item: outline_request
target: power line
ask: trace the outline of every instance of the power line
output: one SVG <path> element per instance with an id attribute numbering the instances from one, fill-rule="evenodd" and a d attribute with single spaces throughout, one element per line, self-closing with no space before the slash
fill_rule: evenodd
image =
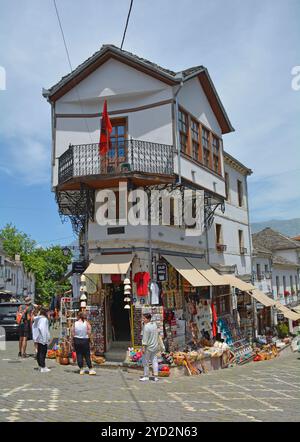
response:
<path id="1" fill-rule="evenodd" d="M 69 52 L 62 24 L 57 6 L 56 1 L 57 0 L 53 0 L 54 5 L 58 21 L 62 36 L 64 45 L 66 52 L 69 65 L 70 69 L 72 74 L 73 70 L 73 69 Z M 80 104 L 82 114 L 84 115 L 85 113 L 83 104 L 81 100 L 79 92 L 76 84 L 75 83 L 74 78 L 73 80 L 74 88 L 76 92 L 78 100 Z M 89 136 L 91 144 L 93 144 L 88 123 L 86 118 L 84 118 L 84 119 Z"/>
<path id="2" fill-rule="evenodd" d="M 133 4 L 133 0 L 131 0 L 130 6 L 128 14 L 126 23 L 124 32 L 122 41 L 120 49 L 122 49 L 126 34 L 129 21 L 129 19 L 130 17 Z"/>

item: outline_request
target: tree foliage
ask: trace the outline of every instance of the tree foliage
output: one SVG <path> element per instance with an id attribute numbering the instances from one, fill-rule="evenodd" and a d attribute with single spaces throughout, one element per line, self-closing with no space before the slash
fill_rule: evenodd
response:
<path id="1" fill-rule="evenodd" d="M 71 255 L 65 257 L 60 246 L 52 246 L 47 248 L 37 247 L 36 242 L 23 232 L 19 231 L 14 225 L 8 223 L 0 232 L 0 237 L 3 241 L 3 248 L 5 252 L 10 258 L 14 258 L 16 254 L 20 255 L 26 271 L 34 273 L 36 281 L 36 302 L 48 305 L 53 295 L 58 294 L 70 289 L 70 284 L 68 280 L 62 281 L 67 271 L 68 266 L 71 262 Z"/>

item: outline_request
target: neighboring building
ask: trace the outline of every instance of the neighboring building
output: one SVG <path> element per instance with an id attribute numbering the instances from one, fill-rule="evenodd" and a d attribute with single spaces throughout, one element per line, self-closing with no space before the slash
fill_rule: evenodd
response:
<path id="1" fill-rule="evenodd" d="M 251 237 L 249 225 L 248 190 L 247 189 L 247 177 L 252 174 L 251 170 L 242 164 L 226 152 L 224 152 L 225 194 L 224 212 L 219 208 L 215 211 L 214 226 L 208 233 L 209 251 L 209 263 L 223 273 L 236 273 L 241 279 L 251 282 Z"/>
<path id="2" fill-rule="evenodd" d="M 234 131 L 206 68 L 200 65 L 177 73 L 110 45 L 105 46 L 49 90 L 42 92 L 52 106 L 52 185 L 56 195 L 60 214 L 70 217 L 74 229 L 79 235 L 81 245 L 85 245 L 85 256 L 96 266 L 100 274 L 127 273 L 134 287 L 134 278 L 137 273 L 148 273 L 156 281 L 156 263 L 164 262 L 177 271 L 176 285 L 182 276 L 195 287 L 209 285 L 214 296 L 218 297 L 217 310 L 222 314 L 232 311 L 230 285 L 211 268 L 208 274 L 202 271 L 208 263 L 224 273 L 232 273 L 251 281 L 251 253 L 247 193 L 247 176 L 252 172 L 223 150 L 223 135 Z M 167 225 L 130 225 L 102 226 L 97 222 L 97 211 L 100 205 L 101 190 L 113 191 L 118 203 L 120 181 L 129 190 L 142 188 L 148 191 L 166 188 L 182 193 L 183 188 L 198 189 L 204 191 L 205 231 L 201 236 L 187 236 L 185 226 Z M 111 148 L 105 157 L 99 157 L 100 116 L 105 98 L 108 102 L 108 110 L 113 127 Z M 106 303 L 106 349 L 111 345 L 110 314 L 122 316 L 123 304 L 115 305 L 118 296 L 113 296 Z M 171 205 L 171 218 L 176 219 L 176 207 Z M 122 330 L 124 336 L 129 340 L 129 330 Z M 218 294 L 217 286 L 228 287 Z M 124 320 L 120 320 L 115 326 L 121 327 Z M 116 219 L 123 218 L 119 212 Z M 214 281 L 208 281 L 209 274 Z"/>
<path id="3" fill-rule="evenodd" d="M 266 228 L 259 232 L 252 235 L 254 249 L 253 254 L 253 279 L 256 286 L 267 295 L 284 305 L 292 308 L 300 304 L 300 292 L 299 279 L 300 261 L 299 257 L 300 249 L 300 244 L 294 240 L 270 228 Z M 261 318 L 264 314 L 264 325 L 268 326 L 277 324 L 277 318 L 282 317 L 282 313 L 274 309 L 270 317 L 270 309 L 261 310 Z M 290 320 L 290 328 L 292 331 L 292 324 Z"/>
<path id="4" fill-rule="evenodd" d="M 6 257 L 0 240 L 0 294 L 4 297 L 7 295 L 11 295 L 16 297 L 20 297 L 31 296 L 34 300 L 35 292 L 35 277 L 33 273 L 25 271 L 24 264 L 20 260 L 19 255 L 16 255 L 14 260 Z"/>

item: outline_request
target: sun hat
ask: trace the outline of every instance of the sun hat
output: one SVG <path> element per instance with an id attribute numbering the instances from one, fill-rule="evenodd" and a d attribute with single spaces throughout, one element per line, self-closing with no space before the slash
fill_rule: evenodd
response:
<path id="1" fill-rule="evenodd" d="M 25 299 L 25 303 L 28 304 L 30 304 L 32 301 L 31 297 L 29 296 L 28 295 Z"/>

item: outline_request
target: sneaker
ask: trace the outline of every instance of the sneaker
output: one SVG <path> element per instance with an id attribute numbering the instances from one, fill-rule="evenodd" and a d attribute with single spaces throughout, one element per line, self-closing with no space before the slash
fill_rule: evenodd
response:
<path id="1" fill-rule="evenodd" d="M 145 382 L 149 381 L 149 377 L 145 376 L 144 376 L 139 379 L 141 382 Z"/>
<path id="2" fill-rule="evenodd" d="M 81 369 L 79 374 L 82 375 L 86 374 L 85 373 L 85 370 Z"/>
<path id="3" fill-rule="evenodd" d="M 96 371 L 92 369 L 89 370 L 89 375 L 96 375 Z"/>
<path id="4" fill-rule="evenodd" d="M 42 373 L 47 373 L 51 371 L 49 368 L 45 367 L 46 368 L 41 368 L 40 371 Z"/>
<path id="5" fill-rule="evenodd" d="M 159 378 L 157 377 L 155 377 L 151 380 L 154 382 L 158 382 L 159 380 Z"/>

